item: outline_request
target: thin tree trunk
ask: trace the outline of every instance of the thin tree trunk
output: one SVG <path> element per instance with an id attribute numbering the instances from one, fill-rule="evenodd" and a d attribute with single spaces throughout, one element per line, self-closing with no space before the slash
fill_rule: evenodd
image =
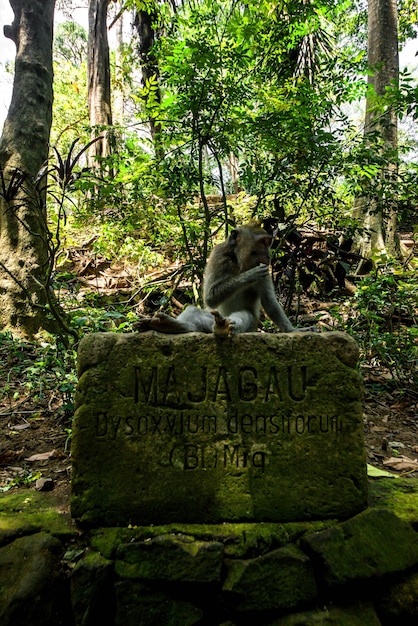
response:
<path id="1" fill-rule="evenodd" d="M 93 137 L 101 136 L 101 139 L 92 144 L 90 151 L 90 158 L 94 166 L 97 157 L 107 157 L 111 151 L 109 129 L 112 125 L 111 95 L 110 84 L 110 68 L 108 38 L 107 33 L 107 11 L 110 0 L 90 0 L 88 16 L 89 27 L 88 38 L 88 101 L 90 124 L 92 128 Z"/>
<path id="2" fill-rule="evenodd" d="M 366 103 L 365 126 L 365 141 L 371 144 L 376 143 L 375 132 L 379 134 L 380 145 L 378 149 L 385 162 L 380 173 L 380 183 L 377 195 L 360 199 L 359 206 L 365 228 L 370 236 L 363 239 L 360 252 L 364 258 L 370 258 L 376 255 L 394 254 L 396 250 L 396 229 L 397 219 L 395 198 L 390 191 L 390 183 L 396 179 L 397 173 L 397 119 L 395 110 L 389 108 L 383 113 L 375 107 L 375 95 L 384 96 L 388 86 L 397 85 L 399 76 L 398 37 L 397 0 L 369 0 L 368 17 L 368 64 L 372 71 L 367 82 L 372 88 Z M 389 188 L 389 194 L 385 194 L 385 188 Z"/>
<path id="3" fill-rule="evenodd" d="M 115 56 L 115 76 L 116 88 L 114 92 L 113 106 L 114 118 L 115 123 L 122 127 L 124 123 L 124 82 L 123 59 L 123 11 L 124 1 L 121 0 L 119 4 L 119 16 L 116 23 L 116 36 L 117 44 Z"/>
<path id="4" fill-rule="evenodd" d="M 45 325 L 45 287 L 44 280 L 47 273 L 46 218 L 45 195 L 35 183 L 34 179 L 47 159 L 52 118 L 53 86 L 52 51 L 55 0 L 9 0 L 14 13 L 13 25 L 4 27 L 4 34 L 16 44 L 15 72 L 12 99 L 0 141 L 0 164 L 4 185 L 0 197 L 0 327 L 12 329 L 16 334 L 32 335 Z M 19 183 L 13 188 L 17 171 L 19 174 Z"/>
<path id="5" fill-rule="evenodd" d="M 153 46 L 155 42 L 156 34 L 152 24 L 155 18 L 152 12 L 148 12 L 144 10 L 138 10 L 135 15 L 134 25 L 137 31 L 139 40 L 139 53 L 143 84 L 146 87 L 153 78 L 156 82 L 156 100 L 160 103 L 159 70 L 157 61 L 153 52 Z M 157 159 L 162 158 L 161 135 L 161 124 L 151 116 L 149 119 L 149 125 L 155 152 Z"/>

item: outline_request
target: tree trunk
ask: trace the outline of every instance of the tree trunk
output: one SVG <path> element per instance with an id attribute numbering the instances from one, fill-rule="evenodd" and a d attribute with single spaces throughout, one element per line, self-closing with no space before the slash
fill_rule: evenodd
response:
<path id="1" fill-rule="evenodd" d="M 45 279 L 47 268 L 47 240 L 45 194 L 39 191 L 41 187 L 33 181 L 48 157 L 48 148 L 52 116 L 53 88 L 52 49 L 55 0 L 9 0 L 14 13 L 13 25 L 4 27 L 4 34 L 16 44 L 15 72 L 12 99 L 0 141 L 0 165 L 4 183 L 0 195 L 0 327 L 12 329 L 16 334 L 31 336 L 45 325 Z"/>
<path id="2" fill-rule="evenodd" d="M 92 129 L 93 137 L 101 136 L 101 139 L 93 143 L 89 153 L 93 166 L 97 157 L 107 157 L 111 152 L 109 129 L 112 125 L 109 49 L 107 31 L 107 11 L 110 0 L 90 0 L 88 15 L 89 28 L 88 37 L 88 102 L 90 122 Z"/>
<path id="3" fill-rule="evenodd" d="M 153 52 L 153 46 L 155 42 L 156 34 L 153 25 L 153 21 L 155 20 L 155 16 L 152 11 L 138 10 L 135 15 L 134 25 L 137 31 L 139 40 L 139 55 L 142 74 L 142 79 L 144 87 L 150 86 L 150 81 L 154 80 L 156 84 L 155 99 L 159 104 L 161 100 L 159 82 L 159 70 L 156 58 Z M 149 121 L 149 125 L 155 153 L 157 159 L 162 158 L 161 133 L 161 123 L 150 116 Z"/>
<path id="4" fill-rule="evenodd" d="M 375 108 L 375 95 L 380 96 L 385 95 L 387 87 L 398 84 L 399 72 L 398 43 L 398 25 L 396 0 L 369 0 L 368 17 L 368 64 L 372 71 L 367 82 L 371 88 L 366 104 L 365 125 L 365 142 L 376 144 L 376 138 L 370 139 L 371 133 L 378 133 L 380 143 L 378 151 L 384 162 L 380 176 L 379 186 L 375 195 L 360 200 L 360 208 L 364 227 L 369 232 L 369 236 L 363 239 L 360 251 L 363 257 L 370 259 L 374 256 L 392 254 L 396 253 L 396 230 L 397 218 L 394 195 L 390 191 L 390 187 L 397 175 L 397 121 L 396 112 L 390 108 L 383 112 Z M 385 194 L 385 188 L 389 189 L 389 193 Z"/>
<path id="5" fill-rule="evenodd" d="M 124 81 L 123 58 L 123 26 L 124 0 L 121 0 L 118 6 L 119 10 L 119 16 L 116 23 L 116 37 L 117 45 L 115 53 L 115 75 L 116 87 L 114 91 L 113 106 L 114 122 L 121 127 L 124 125 Z"/>

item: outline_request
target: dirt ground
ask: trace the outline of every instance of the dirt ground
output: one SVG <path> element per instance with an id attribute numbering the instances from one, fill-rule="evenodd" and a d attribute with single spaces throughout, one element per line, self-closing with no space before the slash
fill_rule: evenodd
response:
<path id="1" fill-rule="evenodd" d="M 23 355 L 10 355 L 7 344 L 0 342 L 0 476 L 0 494 L 11 489 L 27 489 L 52 490 L 65 506 L 69 506 L 71 471 L 70 446 L 71 414 L 62 409 L 66 400 L 58 391 L 56 374 L 51 373 L 50 381 L 46 378 L 37 386 L 27 389 L 25 373 L 29 369 L 20 367 Z M 376 468 L 400 475 L 410 474 L 418 476 L 418 395 L 414 392 L 388 391 L 386 372 L 367 369 L 363 374 L 365 386 L 364 411 L 364 432 L 368 463 Z M 25 354 L 26 364 L 37 360 L 36 352 L 29 346 Z"/>

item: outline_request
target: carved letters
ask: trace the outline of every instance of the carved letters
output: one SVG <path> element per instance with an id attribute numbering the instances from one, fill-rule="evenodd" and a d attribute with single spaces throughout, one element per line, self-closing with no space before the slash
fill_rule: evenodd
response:
<path id="1" fill-rule="evenodd" d="M 260 374 L 254 366 L 243 366 L 233 373 L 223 365 L 211 370 L 203 365 L 191 373 L 176 369 L 174 365 L 163 367 L 141 365 L 134 368 L 133 410 L 130 415 L 119 416 L 106 412 L 98 412 L 96 418 L 96 435 L 99 440 L 115 440 L 122 437 L 128 440 L 142 441 L 150 437 L 157 439 L 163 447 L 170 467 L 184 471 L 217 469 L 221 468 L 242 470 L 248 468 L 264 471 L 271 445 L 287 436 L 319 436 L 324 434 L 337 435 L 344 431 L 342 418 L 338 416 L 299 414 L 280 407 L 292 404 L 296 407 L 306 398 L 310 382 L 306 366 L 270 367 Z M 218 406 L 218 411 L 209 412 L 214 403 Z M 240 443 L 235 442 L 234 435 L 241 439 Z M 260 406 L 264 406 L 263 414 L 259 413 Z M 245 436 L 250 436 L 249 442 L 245 443 Z M 225 412 L 218 412 L 223 405 Z M 242 406 L 249 407 L 243 411 Z"/>
<path id="2" fill-rule="evenodd" d="M 237 372 L 231 372 L 224 366 L 220 366 L 213 370 L 203 366 L 192 372 L 187 372 L 187 379 L 181 376 L 173 365 L 165 368 L 139 366 L 135 368 L 135 403 L 143 402 L 155 406 L 171 406 L 223 401 L 232 402 L 240 401 L 250 402 L 257 400 L 268 403 L 273 397 L 279 400 L 290 399 L 296 402 L 305 399 L 308 382 L 306 366 L 289 366 L 282 368 L 270 367 L 267 372 L 267 376 L 260 377 L 255 367 L 248 366 L 240 367 Z M 198 381 L 197 389 L 192 391 L 188 389 L 190 380 Z"/>
<path id="3" fill-rule="evenodd" d="M 118 436 L 129 437 L 140 439 L 151 436 L 165 435 L 169 438 L 180 435 L 209 434 L 216 434 L 231 435 L 235 434 L 260 435 L 272 435 L 335 434 L 343 432 L 343 421 L 341 417 L 331 416 L 306 416 L 302 415 L 288 416 L 278 414 L 253 416 L 249 414 L 229 416 L 225 419 L 218 416 L 201 415 L 182 411 L 176 415 L 162 413 L 150 415 L 142 415 L 122 417 L 116 417 L 105 412 L 98 413 L 96 417 L 96 434 L 98 438 L 107 438 L 114 439 Z"/>

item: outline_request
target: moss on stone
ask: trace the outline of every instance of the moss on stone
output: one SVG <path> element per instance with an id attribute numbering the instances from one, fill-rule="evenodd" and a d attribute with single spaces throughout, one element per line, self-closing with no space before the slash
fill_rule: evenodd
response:
<path id="1" fill-rule="evenodd" d="M 167 534 L 158 536 L 151 540 L 125 544 L 121 544 L 117 551 L 115 566 L 115 571 L 120 578 L 135 578 L 147 581 L 194 582 L 219 582 L 223 560 L 223 544 L 219 542 L 195 540 L 192 536 Z"/>
<path id="2" fill-rule="evenodd" d="M 41 531 L 48 532 L 57 537 L 62 538 L 78 534 L 76 526 L 66 509 L 56 496 L 53 492 L 38 492 L 31 490 L 18 490 L 4 493 L 0 495 L 0 545 L 7 543 L 13 538 Z"/>
<path id="3" fill-rule="evenodd" d="M 418 624 L 418 571 L 404 577 L 398 582 L 384 589 L 384 593 L 380 594 L 376 602 L 378 612 L 381 617 L 384 624 L 393 624 L 405 626 Z"/>
<path id="4" fill-rule="evenodd" d="M 418 535 L 409 524 L 399 518 L 390 511 L 383 509 L 374 509 L 370 508 L 358 515 L 334 527 L 307 537 L 303 542 L 303 546 L 313 557 L 322 571 L 326 583 L 331 586 L 345 584 L 354 580 L 363 581 L 385 575 L 403 571 L 414 566 L 418 563 Z"/>
<path id="5" fill-rule="evenodd" d="M 293 544 L 290 544 L 255 559 L 245 560 L 226 560 L 225 562 L 228 572 L 223 588 L 227 603 L 229 594 L 231 594 L 230 601 L 232 605 L 239 606 L 239 611 L 246 611 L 281 609 L 297 607 L 311 601 L 316 597 L 317 589 L 312 564 L 307 556 Z"/>
<path id="6" fill-rule="evenodd" d="M 271 550 L 299 540 L 303 535 L 320 531 L 329 527 L 337 522 L 330 520 L 323 521 L 284 523 L 237 523 L 211 524 L 171 524 L 160 526 L 140 526 L 128 528 L 109 527 L 96 529 L 91 531 L 91 546 L 106 558 L 114 558 L 118 544 L 149 540 L 155 537 L 170 534 L 189 536 L 199 540 L 219 542 L 223 544 L 225 556 L 235 558 L 245 558 L 259 556 Z"/>
<path id="7" fill-rule="evenodd" d="M 371 481 L 371 507 L 359 515 L 344 522 L 332 521 L 277 523 L 173 524 L 157 526 L 99 528 L 82 535 L 84 554 L 73 570 L 71 578 L 71 608 L 67 586 L 64 612 L 73 611 L 78 625 L 125 626 L 129 624 L 187 626 L 203 623 L 255 623 L 258 619 L 272 626 L 376 626 L 380 624 L 416 625 L 417 617 L 418 577 L 415 564 L 418 560 L 418 534 L 412 529 L 416 519 L 418 480 L 409 478 Z M 0 496 L 0 541 L 10 544 L 1 549 L 5 576 L 2 593 L 8 597 L 17 580 L 26 581 L 27 554 L 33 554 L 31 571 L 37 574 L 45 567 L 36 565 L 36 558 L 50 552 L 53 567 L 46 570 L 45 585 L 37 605 L 35 592 L 27 593 L 28 604 L 23 606 L 20 597 L 15 607 L 33 606 L 43 612 L 62 596 L 49 593 L 52 569 L 62 576 L 61 561 L 65 548 L 51 534 L 73 541 L 76 530 L 57 494 L 21 489 Z M 0 619 L 9 626 L 19 623 L 41 623 L 29 618 L 26 613 L 22 622 Z M 47 530 L 40 543 L 40 550 L 36 549 L 39 527 Z M 317 609 L 316 581 L 324 595 Z M 70 584 L 65 575 L 57 587 Z M 20 545 L 23 560 L 14 552 Z M 27 534 L 25 541 L 14 538 Z M 222 558 L 222 569 L 219 576 L 219 563 Z M 127 579 L 131 575 L 140 579 Z"/>
<path id="8" fill-rule="evenodd" d="M 222 522 L 281 522 L 333 518 L 344 519 L 364 509 L 367 503 L 367 483 L 361 402 L 362 392 L 361 380 L 354 367 L 357 351 L 356 343 L 344 333 L 243 334 L 225 343 L 201 333 L 173 336 L 152 333 L 117 335 L 98 333 L 82 340 L 79 350 L 79 377 L 72 445 L 72 513 L 85 527 L 163 524 L 178 522 L 216 524 Z"/>
<path id="9" fill-rule="evenodd" d="M 171 524 L 163 526 L 142 526 L 130 528 L 102 528 L 92 531 L 92 545 L 104 556 L 112 558 L 116 545 L 134 540 L 142 540 L 166 533 L 178 533 L 189 534 L 199 539 L 221 541 L 225 546 L 225 555 L 230 556 L 243 557 L 262 553 L 274 547 L 278 547 L 296 539 L 306 533 L 319 531 L 334 524 L 332 520 L 323 521 L 284 523 Z M 38 492 L 26 489 L 21 489 L 0 494 L 0 545 L 4 545 L 13 538 L 38 531 L 42 529 L 59 537 L 77 534 L 77 529 L 66 509 L 66 504 L 59 500 L 54 492 Z M 369 480 L 370 507 L 387 508 L 395 513 L 399 518 L 418 526 L 418 478 L 381 478 Z"/>
<path id="10" fill-rule="evenodd" d="M 107 626 L 113 623 L 115 608 L 115 603 L 113 585 L 113 562 L 104 558 L 95 551 L 89 551 L 84 556 L 74 567 L 71 578 L 71 596 L 72 606 L 77 626 L 87 626 L 93 624 L 99 624 L 103 626 Z"/>
<path id="11" fill-rule="evenodd" d="M 185 601 L 176 600 L 162 592 L 155 590 L 135 581 L 122 581 L 115 584 L 117 604 L 115 626 L 123 626 L 137 624 L 143 626 L 153 626 L 157 625 L 172 626 L 193 626 L 201 623 L 203 614 L 200 609 Z"/>
<path id="12" fill-rule="evenodd" d="M 64 546 L 58 539 L 45 532 L 40 532 L 25 537 L 21 537 L 0 548 L 0 623 L 4 626 L 20 626 L 24 624 L 52 624 L 62 597 L 60 593 L 62 589 L 62 581 L 60 577 L 60 562 L 63 554 Z M 66 604 L 64 610 L 69 610 Z"/>
<path id="13" fill-rule="evenodd" d="M 383 507 L 394 512 L 400 518 L 418 527 L 418 479 L 414 478 L 397 478 L 384 478 L 374 479 L 369 481 L 369 504 L 373 507 Z"/>

